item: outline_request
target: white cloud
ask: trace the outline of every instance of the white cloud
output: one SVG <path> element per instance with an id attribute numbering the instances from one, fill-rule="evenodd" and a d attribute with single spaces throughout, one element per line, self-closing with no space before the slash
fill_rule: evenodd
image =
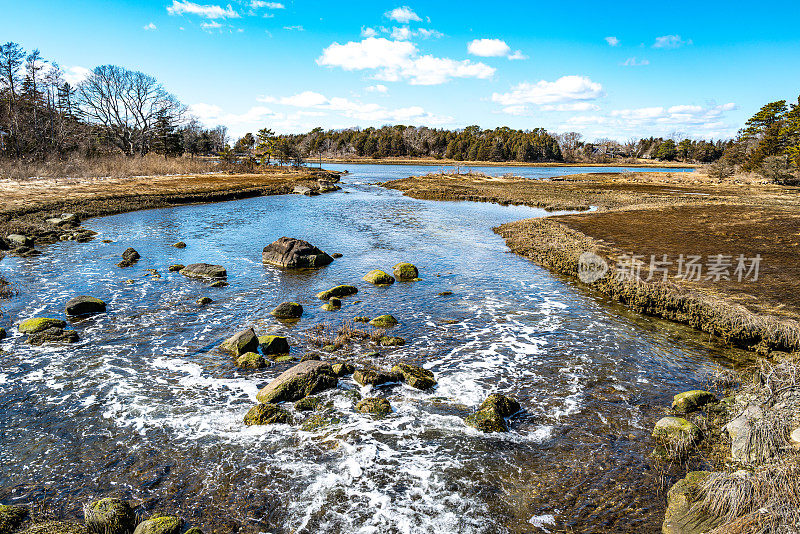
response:
<path id="1" fill-rule="evenodd" d="M 605 37 L 605 40 L 610 46 L 615 47 L 620 45 L 620 41 L 617 37 L 613 36 L 607 36 L 609 37 Z"/>
<path id="2" fill-rule="evenodd" d="M 366 89 L 367 92 L 373 92 L 385 94 L 388 92 L 388 88 L 384 85 L 380 84 L 377 84 L 372 86 L 368 86 Z"/>
<path id="3" fill-rule="evenodd" d="M 252 0 L 250 4 L 251 9 L 257 9 L 261 8 L 272 9 L 285 9 L 285 7 L 282 3 L 276 2 L 269 2 L 261 0 Z"/>
<path id="4" fill-rule="evenodd" d="M 288 26 L 284 26 L 283 28 L 284 30 L 293 31 L 301 31 L 299 32 L 305 31 L 304 27 L 301 25 L 292 25 Z"/>
<path id="5" fill-rule="evenodd" d="M 588 116 L 584 115 L 582 116 L 574 116 L 567 119 L 567 123 L 571 125 L 582 126 L 596 124 L 603 124 L 608 120 L 604 117 L 598 116 Z"/>
<path id="6" fill-rule="evenodd" d="M 640 66 L 646 66 L 650 64 L 649 60 L 645 59 L 640 60 L 635 57 L 630 57 L 620 64 L 622 66 L 629 66 L 633 67 Z"/>
<path id="7" fill-rule="evenodd" d="M 541 106 L 541 110 L 546 111 L 568 112 L 575 111 L 597 111 L 601 108 L 597 105 L 589 102 L 573 102 L 575 103 L 560 104 L 554 105 L 550 104 Z"/>
<path id="8" fill-rule="evenodd" d="M 70 67 L 62 67 L 64 80 L 72 86 L 76 86 L 90 75 L 92 71 L 90 69 L 80 66 L 72 66 Z"/>
<path id="9" fill-rule="evenodd" d="M 199 4 L 189 1 L 185 1 L 173 0 L 172 6 L 167 7 L 167 10 L 170 15 L 179 15 L 188 14 L 197 15 L 202 17 L 211 19 L 228 18 L 237 18 L 241 16 L 232 8 L 230 4 L 224 9 L 218 5 L 205 5 Z"/>
<path id="10" fill-rule="evenodd" d="M 397 22 L 405 24 L 414 21 L 421 21 L 420 17 L 410 8 L 407 6 L 402 6 L 385 13 L 386 17 Z"/>
<path id="11" fill-rule="evenodd" d="M 144 26 L 143 29 L 146 31 L 155 31 L 157 28 L 155 24 L 151 22 L 150 23 Z"/>
<path id="12" fill-rule="evenodd" d="M 555 81 L 551 82 L 544 80 L 534 83 L 523 82 L 514 86 L 509 93 L 496 93 L 492 94 L 492 100 L 504 106 L 511 106 L 527 104 L 543 105 L 595 100 L 604 96 L 602 85 L 593 81 L 587 77 L 573 75 L 562 77 Z"/>
<path id="13" fill-rule="evenodd" d="M 498 39 L 475 39 L 468 44 L 468 51 L 470 54 L 482 57 L 501 57 L 509 55 L 512 51 L 505 41 Z"/>
<path id="14" fill-rule="evenodd" d="M 374 29 L 370 27 L 362 27 L 361 30 L 361 36 L 367 38 L 372 37 L 376 37 L 379 33 Z"/>
<path id="15" fill-rule="evenodd" d="M 215 21 L 208 21 L 210 22 L 205 22 L 201 24 L 201 28 L 206 31 L 210 31 L 221 28 L 221 24 Z"/>
<path id="16" fill-rule="evenodd" d="M 436 30 L 430 29 L 421 28 L 415 31 L 417 35 L 424 39 L 433 38 L 441 38 L 444 34 Z"/>
<path id="17" fill-rule="evenodd" d="M 408 26 L 402 27 L 393 27 L 391 34 L 392 39 L 397 40 L 408 40 L 413 37 L 413 33 Z"/>
<path id="18" fill-rule="evenodd" d="M 511 60 L 524 60 L 528 59 L 528 56 L 524 55 L 521 50 L 518 50 L 513 53 L 509 55 L 508 54 L 508 59 Z"/>
<path id="19" fill-rule="evenodd" d="M 358 42 L 349 42 L 343 45 L 335 42 L 323 50 L 323 55 L 316 60 L 319 65 L 342 68 L 349 71 L 360 70 L 376 70 L 374 78 L 383 81 L 398 81 L 405 80 L 414 85 L 433 85 L 445 83 L 452 78 L 470 78 L 487 79 L 494 75 L 495 69 L 479 62 L 475 64 L 469 60 L 458 61 L 447 58 L 439 58 L 429 55 L 419 56 L 416 45 L 407 41 L 371 37 Z"/>
<path id="20" fill-rule="evenodd" d="M 693 44 L 691 39 L 687 40 L 683 40 L 680 35 L 668 35 L 656 37 L 655 41 L 653 45 L 654 48 L 669 49 L 679 48 L 684 45 L 689 45 Z"/>
<path id="21" fill-rule="evenodd" d="M 267 119 L 271 116 L 275 115 L 271 109 L 263 106 L 255 106 L 241 114 L 226 113 L 217 105 L 202 103 L 189 105 L 189 112 L 205 124 L 212 125 L 223 124 L 230 127 L 234 127 L 238 125 L 249 124 Z"/>

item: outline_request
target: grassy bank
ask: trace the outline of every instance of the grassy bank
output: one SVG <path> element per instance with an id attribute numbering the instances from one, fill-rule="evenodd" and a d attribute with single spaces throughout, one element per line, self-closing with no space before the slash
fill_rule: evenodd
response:
<path id="1" fill-rule="evenodd" d="M 446 159 L 424 158 L 401 158 L 397 157 L 377 158 L 368 158 L 353 157 L 349 158 L 323 158 L 322 163 L 338 163 L 342 164 L 351 163 L 397 165 L 420 165 L 435 166 L 439 165 L 469 167 L 625 167 L 656 168 L 694 168 L 698 165 L 685 163 L 669 162 L 657 162 L 650 160 L 637 160 L 629 162 L 625 161 L 613 160 L 607 163 L 593 163 L 533 162 L 501 161 L 470 161 Z M 309 159 L 310 164 L 316 161 L 313 157 Z"/>

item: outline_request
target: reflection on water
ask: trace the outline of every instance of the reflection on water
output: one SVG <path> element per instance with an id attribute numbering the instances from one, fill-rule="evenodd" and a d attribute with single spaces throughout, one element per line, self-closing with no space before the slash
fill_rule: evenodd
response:
<path id="1" fill-rule="evenodd" d="M 632 317 L 619 308 L 602 304 L 509 252 L 491 228 L 503 222 L 544 215 L 541 210 L 485 204 L 416 201 L 366 184 L 387 179 L 395 167 L 352 167 L 343 191 L 319 197 L 283 196 L 139 212 L 91 220 L 85 225 L 101 233 L 89 244 L 57 243 L 31 259 L 5 258 L 0 265 L 2 274 L 20 283 L 22 290 L 7 310 L 4 327 L 35 314 L 62 316 L 65 300 L 77 294 L 93 294 L 108 301 L 110 313 L 74 323 L 82 341 L 72 346 L 31 347 L 12 329 L 0 361 L 0 500 L 24 503 L 41 497 L 77 516 L 82 501 L 116 493 L 141 503 L 145 511 L 178 512 L 192 523 L 222 532 L 424 533 L 578 531 L 658 532 L 663 509 L 657 471 L 648 464 L 649 431 L 673 393 L 699 385 L 722 353 L 685 328 Z M 369 355 L 375 347 L 356 346 L 340 357 L 386 365 L 400 358 L 416 358 L 437 375 L 438 389 L 424 393 L 400 385 L 382 391 L 396 411 L 381 421 L 356 413 L 343 390 L 360 388 L 349 378 L 323 396 L 334 404 L 340 422 L 309 433 L 291 426 L 245 427 L 240 423 L 258 389 L 291 364 L 283 364 L 258 372 L 241 372 L 215 346 L 237 329 L 254 323 L 258 332 L 286 334 L 298 356 L 304 352 L 304 331 L 323 322 L 334 326 L 351 317 L 392 313 L 402 322 L 393 332 L 410 340 L 406 346 Z M 261 248 L 282 235 L 301 237 L 342 258 L 318 272 L 294 274 L 261 265 Z M 481 435 L 463 424 L 463 417 L 495 390 L 516 396 L 525 409 L 508 434 Z M 171 263 L 219 262 L 228 268 L 230 287 L 213 289 L 166 270 Z M 376 288 L 359 280 L 371 268 L 388 269 L 401 260 L 418 265 L 423 281 Z M 322 312 L 314 294 L 342 282 L 360 287 L 339 312 Z M 285 299 L 302 303 L 307 311 L 298 325 L 282 325 L 267 313 Z M 114 266 L 127 246 L 137 248 L 143 260 L 127 270 Z M 214 304 L 200 309 L 194 301 L 207 294 Z M 160 280 L 144 275 L 147 268 L 159 269 Z M 189 245 L 181 250 L 168 245 L 180 239 Z"/>

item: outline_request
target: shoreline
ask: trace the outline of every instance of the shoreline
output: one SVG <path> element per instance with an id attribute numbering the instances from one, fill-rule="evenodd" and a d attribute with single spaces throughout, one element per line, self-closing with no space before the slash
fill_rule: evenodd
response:
<path id="1" fill-rule="evenodd" d="M 347 164 L 405 165 L 434 166 L 491 167 L 568 167 L 627 168 L 659 168 L 684 169 L 695 169 L 700 165 L 671 162 L 651 163 L 642 162 L 638 163 L 621 163 L 617 162 L 607 163 L 575 163 L 553 162 L 524 162 L 510 161 L 506 162 L 484 161 L 465 161 L 441 159 L 442 160 L 422 158 L 418 159 L 412 158 L 322 158 L 322 163 Z M 305 163 L 312 164 L 320 161 L 309 158 Z"/>

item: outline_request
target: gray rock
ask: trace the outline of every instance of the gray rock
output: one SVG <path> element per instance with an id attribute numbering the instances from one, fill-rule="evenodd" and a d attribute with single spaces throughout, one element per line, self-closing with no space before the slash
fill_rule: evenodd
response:
<path id="1" fill-rule="evenodd" d="M 226 351 L 231 353 L 236 356 L 242 355 L 248 352 L 256 352 L 259 345 L 259 341 L 253 329 L 254 328 L 248 328 L 235 334 L 226 340 L 221 344 L 221 348 Z"/>
<path id="2" fill-rule="evenodd" d="M 316 247 L 305 241 L 293 238 L 282 237 L 264 248 L 262 254 L 262 259 L 263 263 L 269 264 L 285 268 L 318 268 L 329 264 L 334 260 L 330 256 Z"/>
<path id="3" fill-rule="evenodd" d="M 7 236 L 8 241 L 10 242 L 12 247 L 17 247 L 21 246 L 28 247 L 32 247 L 34 243 L 32 239 L 26 236 L 19 234 L 11 234 Z"/>
<path id="4" fill-rule="evenodd" d="M 77 316 L 90 315 L 104 313 L 107 307 L 105 302 L 97 298 L 89 296 L 77 296 L 69 300 L 66 304 L 65 310 L 67 315 L 72 316 Z"/>
<path id="5" fill-rule="evenodd" d="M 335 387 L 338 380 L 329 363 L 316 360 L 310 360 L 300 363 L 287 370 L 259 391 L 257 395 L 257 400 L 264 404 L 298 400 L 314 393 Z"/>
<path id="6" fill-rule="evenodd" d="M 303 308 L 300 304 L 292 302 L 285 302 L 280 304 L 269 313 L 279 319 L 299 319 L 303 313 Z"/>
<path id="7" fill-rule="evenodd" d="M 122 261 L 117 264 L 120 267 L 128 267 L 132 265 L 137 262 L 140 258 L 139 254 L 136 250 L 130 247 L 123 252 L 122 257 Z"/>
<path id="8" fill-rule="evenodd" d="M 182 275 L 193 278 L 208 279 L 221 279 L 227 276 L 226 270 L 223 266 L 204 263 L 196 263 L 188 265 L 179 271 Z"/>
<path id="9" fill-rule="evenodd" d="M 750 438 L 754 423 L 764 418 L 764 412 L 760 407 L 754 404 L 750 404 L 745 408 L 741 414 L 725 425 L 724 430 L 730 437 L 732 442 L 731 447 L 731 456 L 735 460 L 747 463 L 754 462 L 761 460 L 759 451 L 754 448 Z"/>
<path id="10" fill-rule="evenodd" d="M 47 343 L 74 343 L 80 340 L 77 332 L 73 330 L 64 330 L 63 328 L 53 327 L 30 335 L 26 341 L 29 345 L 41 345 Z"/>
<path id="11" fill-rule="evenodd" d="M 661 533 L 666 534 L 701 534 L 711 531 L 724 522 L 722 518 L 710 515 L 699 498 L 701 494 L 700 487 L 710 473 L 706 471 L 692 471 L 670 488 L 667 495 L 667 507 Z"/>

